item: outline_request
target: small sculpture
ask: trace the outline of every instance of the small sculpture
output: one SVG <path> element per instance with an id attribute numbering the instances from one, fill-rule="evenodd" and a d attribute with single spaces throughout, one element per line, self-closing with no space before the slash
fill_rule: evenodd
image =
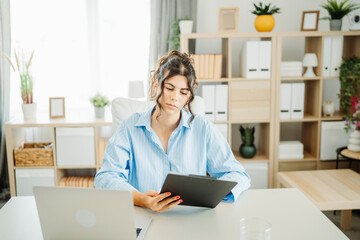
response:
<path id="1" fill-rule="evenodd" d="M 333 116 L 335 112 L 335 103 L 331 101 L 327 101 L 323 103 L 323 112 L 324 116 Z"/>
<path id="2" fill-rule="evenodd" d="M 239 129 L 241 134 L 242 143 L 239 149 L 240 155 L 245 158 L 251 158 L 255 156 L 256 152 L 256 148 L 254 144 L 254 137 L 255 127 L 247 127 L 245 128 L 241 126 L 240 127 Z"/>

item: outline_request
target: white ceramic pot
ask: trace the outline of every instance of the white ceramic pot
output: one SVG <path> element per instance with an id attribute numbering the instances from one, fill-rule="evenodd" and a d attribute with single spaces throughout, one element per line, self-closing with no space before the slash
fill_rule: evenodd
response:
<path id="1" fill-rule="evenodd" d="M 356 152 L 360 152 L 360 132 L 359 130 L 355 130 L 355 131 L 351 133 L 349 141 L 350 145 L 349 143 L 348 148 L 350 151 Z"/>
<path id="2" fill-rule="evenodd" d="M 31 103 L 33 104 L 22 104 L 22 108 L 23 114 L 25 120 L 31 120 L 36 119 L 37 104 L 35 103 Z"/>
<path id="3" fill-rule="evenodd" d="M 326 101 L 328 102 L 324 102 L 323 105 L 323 112 L 324 116 L 333 116 L 335 112 L 335 103 L 331 101 Z"/>
<path id="4" fill-rule="evenodd" d="M 191 20 L 182 20 L 179 22 L 180 32 L 181 34 L 185 34 L 192 33 L 193 21 Z"/>
<path id="5" fill-rule="evenodd" d="M 105 112 L 105 108 L 103 107 L 94 107 L 95 111 L 95 114 L 96 118 L 104 118 Z"/>

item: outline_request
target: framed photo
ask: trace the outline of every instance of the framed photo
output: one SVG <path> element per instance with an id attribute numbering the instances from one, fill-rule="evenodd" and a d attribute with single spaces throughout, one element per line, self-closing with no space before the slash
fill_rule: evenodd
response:
<path id="1" fill-rule="evenodd" d="M 65 98 L 63 97 L 58 97 L 54 98 L 49 98 L 49 117 L 52 118 L 64 118 L 65 116 Z"/>
<path id="2" fill-rule="evenodd" d="M 304 11 L 302 17 L 301 31 L 316 31 L 318 30 L 319 12 L 320 11 Z"/>
<path id="3" fill-rule="evenodd" d="M 229 33 L 234 32 L 238 32 L 238 8 L 236 7 L 232 8 L 221 8 L 219 9 L 218 24 L 218 32 L 224 32 Z"/>

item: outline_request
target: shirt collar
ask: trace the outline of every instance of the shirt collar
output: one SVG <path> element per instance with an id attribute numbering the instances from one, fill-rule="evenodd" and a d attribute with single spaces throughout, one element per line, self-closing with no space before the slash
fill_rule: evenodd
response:
<path id="1" fill-rule="evenodd" d="M 138 120 L 135 124 L 135 126 L 145 126 L 150 132 L 151 126 L 151 116 L 153 111 L 155 110 L 156 106 L 153 107 L 146 112 L 142 113 Z M 190 128 L 189 124 L 189 120 L 191 116 L 190 112 L 185 111 L 187 110 L 182 109 L 181 112 L 181 119 L 177 128 L 178 130 L 181 126 L 182 127 Z"/>

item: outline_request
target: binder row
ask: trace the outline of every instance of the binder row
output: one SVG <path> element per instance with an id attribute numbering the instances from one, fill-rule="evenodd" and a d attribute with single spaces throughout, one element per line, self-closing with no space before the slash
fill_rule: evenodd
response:
<path id="1" fill-rule="evenodd" d="M 271 78 L 271 51 L 272 41 L 247 41 L 244 46 L 241 53 L 241 76 L 245 78 Z"/>
<path id="2" fill-rule="evenodd" d="M 282 83 L 280 87 L 280 119 L 303 119 L 304 117 L 304 109 L 305 87 L 305 83 Z"/>
<path id="3" fill-rule="evenodd" d="M 214 79 L 221 78 L 222 68 L 222 55 L 220 54 L 194 54 L 196 55 L 192 55 L 192 57 L 194 61 L 194 69 L 196 73 L 197 78 L 202 79 Z"/>
<path id="4" fill-rule="evenodd" d="M 61 187 L 79 187 L 94 188 L 94 176 L 87 176 L 83 177 L 77 176 L 70 176 L 68 177 L 64 177 L 59 180 L 58 185 Z"/>
<path id="5" fill-rule="evenodd" d="M 341 64 L 343 51 L 343 40 L 344 42 L 343 36 L 332 36 L 330 37 L 325 37 L 324 39 L 323 52 L 323 76 L 326 77 L 335 76 L 339 76 L 340 70 L 339 68 Z"/>
<path id="6" fill-rule="evenodd" d="M 204 100 L 205 104 L 205 117 L 209 119 L 211 121 L 227 121 L 228 117 L 228 85 L 216 84 L 217 85 L 214 84 L 210 85 L 203 85 L 202 88 L 202 96 Z"/>

